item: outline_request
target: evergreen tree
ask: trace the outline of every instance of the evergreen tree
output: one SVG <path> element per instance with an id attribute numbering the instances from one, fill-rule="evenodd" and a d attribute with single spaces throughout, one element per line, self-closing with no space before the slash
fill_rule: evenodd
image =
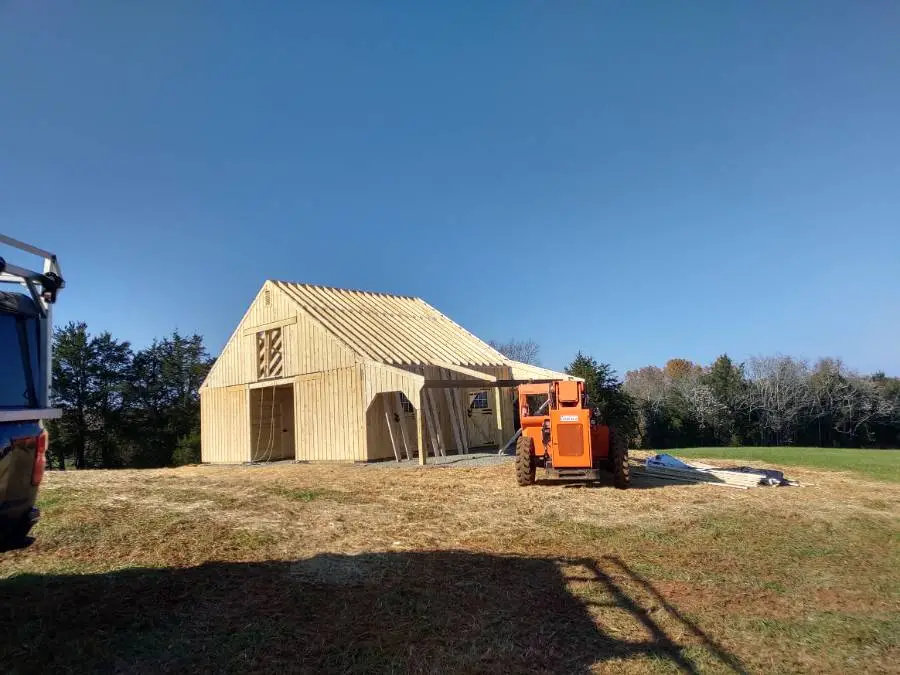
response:
<path id="1" fill-rule="evenodd" d="M 617 428 L 629 438 L 633 437 L 637 430 L 637 420 L 635 402 L 622 388 L 622 384 L 618 379 L 615 372 L 609 364 L 601 363 L 579 351 L 565 370 L 567 374 L 584 379 L 589 404 L 597 408 L 604 423 Z"/>

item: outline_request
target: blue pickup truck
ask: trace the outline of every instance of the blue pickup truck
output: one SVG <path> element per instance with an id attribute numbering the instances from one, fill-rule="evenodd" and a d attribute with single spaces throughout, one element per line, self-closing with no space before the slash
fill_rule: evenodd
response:
<path id="1" fill-rule="evenodd" d="M 0 234 L 0 245 L 44 258 L 43 272 L 37 272 L 15 265 L 0 256 L 0 551 L 23 543 L 40 515 L 35 505 L 38 489 L 45 469 L 48 440 L 45 421 L 60 416 L 60 411 L 50 407 L 52 315 L 51 310 L 58 292 L 64 285 L 56 258 L 53 254 Z M 5 290 L 11 286 L 24 287 L 24 292 Z"/>

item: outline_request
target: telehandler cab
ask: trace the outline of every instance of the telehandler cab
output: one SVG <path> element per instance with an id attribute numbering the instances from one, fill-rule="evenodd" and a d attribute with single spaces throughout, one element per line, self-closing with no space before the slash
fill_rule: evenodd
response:
<path id="1" fill-rule="evenodd" d="M 601 424 L 598 411 L 587 404 L 583 381 L 555 381 L 547 384 L 523 384 L 518 387 L 518 399 L 521 433 L 517 441 L 515 466 L 517 482 L 521 486 L 533 485 L 537 467 L 544 467 L 547 477 L 598 480 L 601 469 L 612 473 L 614 486 L 626 490 L 630 481 L 626 438 L 614 428 Z"/>

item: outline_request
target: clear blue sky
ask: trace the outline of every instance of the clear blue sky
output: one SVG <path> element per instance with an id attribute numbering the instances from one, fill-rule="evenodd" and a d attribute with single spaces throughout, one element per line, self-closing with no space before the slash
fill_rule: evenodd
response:
<path id="1" fill-rule="evenodd" d="M 79 319 L 140 345 L 175 328 L 202 333 L 217 353 L 264 279 L 275 278 L 421 296 L 483 338 L 532 338 L 541 344 L 543 364 L 560 368 L 579 348 L 623 371 L 678 356 L 706 363 L 725 350 L 737 358 L 779 352 L 805 357 L 836 355 L 858 369 L 900 373 L 900 6 L 893 2 L 284 2 L 64 2 L 5 0 L 0 12 L 0 231 L 58 251 L 69 284 L 56 315 L 60 321 Z"/>

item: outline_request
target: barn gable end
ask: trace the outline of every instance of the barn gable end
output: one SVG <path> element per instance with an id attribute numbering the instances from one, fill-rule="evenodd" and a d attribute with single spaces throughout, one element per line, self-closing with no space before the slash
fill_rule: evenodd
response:
<path id="1" fill-rule="evenodd" d="M 284 347 L 283 378 L 329 370 L 355 365 L 359 360 L 355 353 L 313 319 L 272 282 L 266 282 L 226 344 L 200 389 L 248 384 L 258 382 L 256 333 L 270 328 L 281 328 Z"/>

